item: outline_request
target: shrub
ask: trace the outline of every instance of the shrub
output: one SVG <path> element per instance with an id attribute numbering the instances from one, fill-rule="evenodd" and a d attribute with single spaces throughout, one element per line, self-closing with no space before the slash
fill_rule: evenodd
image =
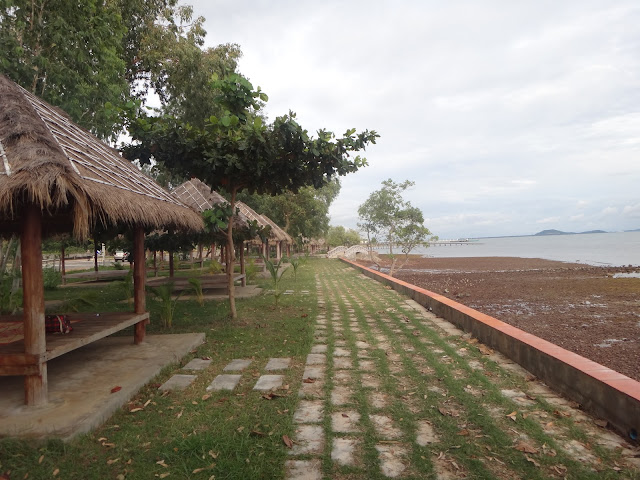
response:
<path id="1" fill-rule="evenodd" d="M 45 290 L 54 290 L 60 285 L 62 281 L 62 277 L 60 272 L 55 270 L 53 267 L 47 267 L 43 269 L 43 285 Z"/>

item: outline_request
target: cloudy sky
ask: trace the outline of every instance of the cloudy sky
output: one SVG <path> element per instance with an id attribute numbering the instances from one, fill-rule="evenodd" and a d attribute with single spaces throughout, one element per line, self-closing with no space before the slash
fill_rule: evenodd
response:
<path id="1" fill-rule="evenodd" d="M 340 135 L 349 128 L 376 130 L 382 138 L 365 152 L 370 166 L 342 179 L 343 190 L 331 209 L 332 224 L 356 228 L 358 207 L 387 177 L 399 182 L 409 179 L 416 183 L 404 196 L 423 211 L 428 228 L 441 238 L 530 234 L 552 228 L 569 231 L 600 229 L 611 231 L 640 228 L 640 4 L 637 0 L 495 1 L 429 1 L 185 0 L 206 19 L 207 47 L 229 42 L 239 44 L 244 53 L 239 70 L 270 96 L 266 111 L 271 119 L 293 109 L 302 125 L 311 132 L 324 127 Z"/>

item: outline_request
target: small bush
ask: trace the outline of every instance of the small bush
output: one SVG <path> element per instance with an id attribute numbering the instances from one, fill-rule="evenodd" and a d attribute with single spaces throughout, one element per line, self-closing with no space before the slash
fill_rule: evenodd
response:
<path id="1" fill-rule="evenodd" d="M 62 278 L 61 273 L 57 271 L 52 267 L 43 268 L 43 282 L 44 290 L 55 290 L 62 282 Z"/>

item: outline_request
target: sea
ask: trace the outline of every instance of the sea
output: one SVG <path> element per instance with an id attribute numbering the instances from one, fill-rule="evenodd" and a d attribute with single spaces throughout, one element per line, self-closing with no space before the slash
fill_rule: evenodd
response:
<path id="1" fill-rule="evenodd" d="M 496 256 L 536 258 L 601 266 L 629 266 L 640 267 L 640 232 L 617 232 L 613 233 L 578 234 L 534 236 L 502 237 L 470 239 L 466 242 L 452 245 L 435 245 L 427 248 L 421 247 L 414 249 L 412 253 L 430 257 L 492 257 Z"/>

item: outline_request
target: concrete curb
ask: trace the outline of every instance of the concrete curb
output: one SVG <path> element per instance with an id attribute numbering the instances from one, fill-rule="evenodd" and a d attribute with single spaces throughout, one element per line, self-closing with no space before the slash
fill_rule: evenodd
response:
<path id="1" fill-rule="evenodd" d="M 365 275 L 382 283 L 407 296 L 464 331 L 469 333 L 485 344 L 509 357 L 553 388 L 581 405 L 583 409 L 605 420 L 617 431 L 630 441 L 638 442 L 638 433 L 640 429 L 640 383 L 624 375 L 542 339 L 438 294 L 383 274 L 341 257 L 340 261 L 350 265 Z"/>

